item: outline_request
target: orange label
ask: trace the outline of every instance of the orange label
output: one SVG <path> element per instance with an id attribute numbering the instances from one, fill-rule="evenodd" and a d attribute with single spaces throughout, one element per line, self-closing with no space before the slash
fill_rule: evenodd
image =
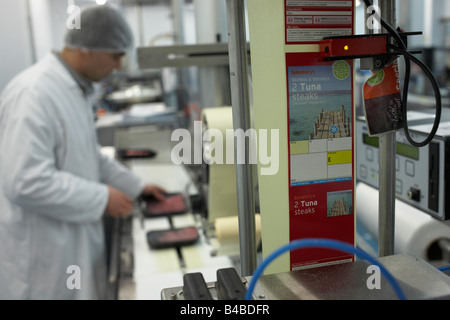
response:
<path id="1" fill-rule="evenodd" d="M 400 90 L 400 79 L 397 59 L 392 64 L 381 70 L 374 72 L 373 76 L 367 80 L 363 87 L 365 112 L 367 125 L 371 135 L 376 135 L 396 130 L 401 128 L 403 124 L 402 109 L 402 104 Z"/>

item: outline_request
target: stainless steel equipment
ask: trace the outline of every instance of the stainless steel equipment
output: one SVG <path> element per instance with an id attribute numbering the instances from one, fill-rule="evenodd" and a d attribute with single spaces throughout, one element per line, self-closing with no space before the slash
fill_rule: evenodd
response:
<path id="1" fill-rule="evenodd" d="M 388 281 L 381 275 L 379 283 L 379 289 L 370 285 L 374 276 L 370 268 L 370 264 L 365 261 L 359 260 L 354 262 L 321 267 L 303 270 L 262 276 L 257 283 L 253 295 L 253 300 L 394 300 L 399 299 Z M 397 281 L 408 300 L 450 299 L 450 277 L 421 259 L 411 255 L 391 255 L 378 259 Z M 165 300 L 185 300 L 183 286 L 161 290 L 161 298 Z M 216 282 L 210 282 L 206 284 L 211 294 L 211 299 L 218 300 Z M 252 277 L 243 277 L 242 282 L 247 285 Z"/>
<path id="2" fill-rule="evenodd" d="M 395 158 L 396 162 L 395 183 L 395 193 L 397 198 L 427 213 L 440 220 L 450 220 L 450 208 L 446 201 L 449 190 L 448 182 L 450 171 L 448 164 L 449 158 L 450 126 L 444 121 L 432 142 L 425 147 L 417 148 L 408 144 L 402 130 L 396 133 L 397 150 Z M 357 178 L 359 182 L 363 182 L 375 188 L 379 187 L 378 180 L 380 175 L 378 159 L 379 151 L 379 138 L 369 136 L 367 127 L 364 118 L 359 118 L 356 124 Z M 415 137 L 419 140 L 427 136 L 434 118 L 433 114 L 422 112 L 414 112 L 409 115 L 409 126 Z"/>

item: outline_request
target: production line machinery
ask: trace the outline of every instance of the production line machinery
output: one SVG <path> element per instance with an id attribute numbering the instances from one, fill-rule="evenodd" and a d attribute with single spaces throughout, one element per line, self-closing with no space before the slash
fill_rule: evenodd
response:
<path id="1" fill-rule="evenodd" d="M 377 274 L 372 269 L 373 265 L 363 260 L 352 262 L 283 273 L 264 275 L 259 278 L 252 293 L 252 299 L 261 301 L 276 300 L 394 300 L 400 297 L 385 277 L 376 278 Z M 394 255 L 378 259 L 380 263 L 392 274 L 404 294 L 404 298 L 411 300 L 425 300 L 450 299 L 450 277 L 418 257 L 407 255 Z M 234 269 L 227 268 L 217 270 L 217 282 L 205 282 L 201 273 L 185 274 L 182 286 L 163 289 L 160 296 L 164 300 L 244 300 L 252 277 L 239 277 Z"/>
<path id="2" fill-rule="evenodd" d="M 276 253 L 282 255 L 279 250 L 271 252 L 251 276 L 238 277 L 237 272 L 218 270 L 216 282 L 205 282 L 200 274 L 185 274 L 182 286 L 164 289 L 161 294 L 162 299 L 173 300 L 212 300 L 232 299 L 241 300 L 245 291 L 244 299 L 263 300 L 340 300 L 363 300 L 412 299 L 417 300 L 450 299 L 450 278 L 443 272 L 416 255 L 400 254 L 384 254 L 377 260 L 368 260 L 366 256 L 352 262 L 344 261 L 319 264 L 313 267 L 302 266 L 294 271 L 264 274 L 261 269 L 278 256 L 272 256 Z M 352 36 L 345 33 L 341 36 L 328 37 L 316 42 L 320 48 L 319 53 L 305 45 L 302 52 L 314 51 L 309 59 L 313 60 L 311 70 L 301 68 L 310 66 L 301 58 L 307 56 L 296 52 L 297 47 L 287 51 L 289 36 L 300 30 L 306 34 L 315 32 L 301 25 L 296 28 L 289 25 L 299 21 L 305 21 L 298 16 L 309 10 L 319 10 L 311 4 L 312 9 L 307 4 L 290 1 L 278 13 L 282 12 L 285 24 L 278 24 L 272 29 L 284 31 L 277 33 L 271 30 L 276 35 L 286 36 L 285 50 L 264 50 L 264 68 L 268 59 L 278 66 L 276 58 L 287 62 L 281 65 L 292 74 L 298 74 L 317 71 L 324 61 L 338 61 L 350 59 L 363 59 L 363 64 L 368 70 L 377 71 L 387 69 L 398 56 L 403 55 L 409 64 L 412 61 L 419 65 L 425 67 L 406 50 L 407 36 L 420 34 L 418 33 L 404 33 L 391 27 L 382 21 L 389 33 L 376 35 Z M 434 138 L 441 114 L 441 97 L 436 89 L 436 112 L 431 129 L 427 131 L 425 142 L 417 142 L 417 137 L 405 120 L 404 130 L 407 141 L 417 148 L 426 146 Z M 431 215 L 443 220 L 448 218 L 445 212 L 438 209 L 443 206 L 432 199 L 425 204 Z M 237 90 L 240 100 L 233 104 L 233 108 L 245 114 L 245 93 Z M 390 167 L 392 154 L 388 154 L 388 148 L 379 149 L 388 161 L 376 163 L 377 167 Z M 260 103 L 271 100 L 275 94 L 272 90 L 262 90 L 258 88 L 256 95 L 264 93 L 266 99 L 254 99 Z M 376 132 L 383 135 L 383 141 L 387 141 L 393 135 L 393 131 L 400 129 L 399 125 L 384 132 Z M 263 35 L 260 39 L 257 34 L 252 40 L 264 40 L 264 48 L 268 48 L 267 34 L 256 28 Z M 410 188 L 406 193 L 406 197 L 418 203 L 414 188 Z M 283 252 L 294 250 L 297 242 L 291 240 Z M 281 213 L 275 210 L 271 210 L 266 215 L 279 215 L 272 221 L 281 220 Z M 431 184 L 424 189 L 432 190 L 426 193 L 432 198 L 435 185 Z M 281 89 L 278 101 L 284 101 L 287 90 Z M 263 12 L 258 12 L 255 19 L 258 23 L 262 21 Z M 239 39 L 240 34 L 231 32 L 230 40 Z M 269 122 L 271 127 L 276 121 L 275 111 Z M 257 69 L 259 60 L 252 62 L 252 67 Z M 254 262 L 248 256 L 245 262 L 250 265 Z M 230 41 L 230 53 L 236 44 Z M 391 174 L 383 174 L 391 180 L 395 173 Z M 406 117 L 406 94 L 403 109 Z M 296 83 L 288 90 L 296 91 Z M 298 43 L 307 42 L 299 36 Z M 353 12 L 350 7 L 348 15 L 352 18 Z M 242 223 L 248 223 L 242 213 Z M 390 197 L 384 202 L 391 205 Z M 245 127 L 241 122 L 234 125 Z M 305 5 L 304 11 L 297 8 Z M 323 11 L 323 16 L 332 14 Z M 235 295 L 226 295 L 231 290 Z M 245 258 L 246 254 L 244 249 L 241 253 Z M 246 235 L 240 234 L 243 239 L 247 239 Z M 236 23 L 236 30 L 239 30 L 239 23 Z M 270 115 L 274 106 L 270 105 Z M 223 277 L 223 272 L 227 273 L 228 277 Z M 244 76 L 248 75 L 242 67 Z M 355 189 L 355 198 L 359 197 Z M 308 239 L 314 242 L 320 239 Z M 272 73 L 269 78 L 276 78 Z M 409 84 L 409 77 L 404 83 Z M 332 30 L 337 33 L 343 30 Z M 334 10 L 327 7 L 328 12 Z M 236 74 L 242 70 L 237 68 Z M 431 148 L 437 144 L 432 142 Z M 258 3 L 258 8 L 264 6 Z M 232 31 L 234 24 L 230 23 Z M 264 83 L 270 82 L 265 78 Z M 238 57 L 245 61 L 238 53 Z M 318 13 L 309 13 L 314 16 Z M 246 87 L 245 84 L 237 87 Z M 333 6 L 330 1 L 329 7 Z"/>
<path id="3" fill-rule="evenodd" d="M 405 194 L 398 194 L 397 218 L 402 220 L 397 223 L 398 229 L 396 233 L 398 247 L 395 255 L 379 258 L 379 262 L 389 271 L 404 293 L 404 298 L 415 300 L 450 299 L 450 282 L 449 273 L 438 269 L 438 265 L 450 264 L 450 261 L 429 261 L 428 250 L 428 242 L 445 235 L 447 226 L 444 214 L 439 218 L 437 214 L 431 215 L 421 211 L 428 208 L 428 192 L 420 195 L 425 207 L 420 207 L 417 200 L 408 197 L 407 190 L 403 190 Z M 260 275 L 252 292 L 252 300 L 295 300 L 299 299 L 314 300 L 387 300 L 399 298 L 392 285 L 383 274 L 373 272 L 371 263 L 363 259 L 356 259 L 356 261 L 281 273 Z M 217 269 L 216 281 L 206 281 L 201 273 L 185 273 L 182 285 L 163 289 L 161 293 L 162 300 L 244 300 L 253 276 L 241 277 L 235 269 L 231 268 Z M 373 169 L 367 168 L 371 162 L 366 159 L 367 152 L 372 153 L 373 158 L 377 157 L 377 147 L 367 141 L 367 136 L 363 121 L 357 124 L 358 165 L 357 172 L 359 183 L 356 190 L 357 200 L 357 219 L 361 225 L 377 225 L 377 221 L 371 221 L 369 216 L 377 217 L 377 190 L 371 187 L 368 179 L 377 177 L 369 173 L 376 173 L 376 161 Z M 429 154 L 418 156 L 414 161 L 409 153 L 400 148 L 397 156 L 402 172 L 398 173 L 398 179 L 404 178 L 413 185 L 419 185 L 422 180 L 429 181 L 427 177 L 421 178 L 420 170 L 429 171 L 419 161 L 429 162 Z M 423 126 L 431 123 L 433 119 L 419 114 L 420 120 L 411 123 Z M 410 161 L 416 166 L 415 175 L 408 175 L 404 163 Z M 367 248 L 360 240 L 365 236 L 361 234 L 357 241 L 357 247 Z M 441 131 L 438 131 L 435 144 L 442 140 Z M 424 232 L 428 235 L 423 244 L 419 244 Z M 360 212 L 366 207 L 374 207 L 366 214 Z M 442 147 L 443 164 L 446 148 Z M 420 153 L 428 152 L 428 148 L 422 148 Z M 443 121 L 447 121 L 447 114 L 444 113 Z M 445 193 L 438 198 L 445 200 Z M 409 225 L 404 225 L 407 220 L 411 221 Z M 376 247 L 371 254 L 376 255 Z M 417 222 L 413 227 L 412 220 Z M 376 229 L 372 235 L 376 237 Z"/>
<path id="4" fill-rule="evenodd" d="M 377 261 L 384 267 L 379 270 L 374 268 L 374 263 L 363 258 L 350 262 L 341 262 L 333 264 L 317 266 L 294 271 L 264 274 L 259 268 L 252 276 L 242 276 L 232 267 L 217 268 L 216 281 L 206 281 L 202 272 L 191 272 L 185 269 L 178 286 L 164 288 L 161 292 L 161 300 L 242 300 L 246 299 L 261 300 L 337 300 L 341 299 L 352 300 L 416 299 L 425 300 L 450 299 L 450 277 L 417 255 L 396 254 L 382 257 Z M 322 56 L 326 51 L 328 59 L 349 59 L 365 56 L 365 52 L 353 52 L 354 47 L 366 49 L 368 47 L 345 43 L 341 46 L 343 40 L 362 41 L 357 37 L 332 37 L 324 40 L 328 46 L 328 52 L 324 49 L 315 55 Z M 222 192 L 211 192 L 213 186 L 212 177 L 217 168 L 207 165 L 205 171 L 209 177 L 207 185 L 208 191 L 205 198 L 211 207 L 214 199 L 222 210 L 224 202 L 229 206 L 246 202 L 248 199 L 236 201 L 236 195 L 232 195 L 233 201 L 224 201 Z M 394 52 L 389 52 L 392 48 L 387 46 L 374 57 L 370 55 L 366 61 L 373 62 L 373 66 L 379 67 L 390 61 L 391 56 L 396 56 L 404 48 L 399 48 Z M 141 248 L 147 258 L 149 251 L 144 232 L 148 231 L 143 229 L 136 235 Z M 376 39 L 390 45 L 393 35 L 381 35 L 362 39 L 371 44 Z M 150 278 L 150 258 L 139 264 L 146 273 L 137 275 L 146 281 Z M 249 270 L 252 263 L 248 263 L 252 255 L 242 251 L 241 247 L 242 264 Z M 234 166 L 230 166 L 231 173 L 221 173 L 221 177 L 235 178 Z M 296 31 L 287 27 L 290 14 L 288 9 L 284 13 L 286 31 Z M 281 54 L 283 59 L 294 52 L 295 48 Z M 251 230 L 252 225 L 240 215 L 239 217 Z M 432 210 L 434 212 L 446 219 L 446 214 L 438 210 Z M 215 187 L 223 185 L 223 180 L 217 178 Z M 238 181 L 239 187 L 248 182 L 246 178 Z M 211 195 L 220 195 L 221 201 L 208 197 Z M 277 65 L 276 60 L 270 57 L 271 65 Z M 335 52 L 338 47 L 344 48 L 345 52 Z M 286 96 L 286 91 L 280 90 L 282 98 Z M 270 124 L 275 123 L 276 118 L 270 117 Z M 252 63 L 252 67 L 257 68 L 256 58 Z M 212 209 L 207 213 L 212 222 Z M 286 5 L 296 3 L 296 1 L 285 1 Z M 236 177 L 244 177 L 245 173 L 237 173 Z M 224 210 L 227 212 L 236 215 L 235 210 Z M 410 189 L 412 198 L 418 196 Z M 387 58 L 385 53 L 389 53 L 389 59 L 385 60 L 379 57 Z M 245 234 L 240 233 L 238 237 L 247 238 Z M 231 41 L 235 34 L 230 29 Z M 267 94 L 274 95 L 274 91 L 268 90 Z M 274 210 L 268 210 L 273 214 L 279 214 Z M 245 129 L 241 122 L 236 125 Z M 240 88 L 245 88 L 245 85 L 236 85 Z M 233 101 L 233 111 L 237 109 Z M 158 254 L 157 249 L 150 252 Z M 286 42 L 285 49 L 291 44 Z M 279 216 L 272 220 L 281 220 Z M 260 4 L 258 0 L 258 7 L 265 7 Z M 208 119 L 211 126 L 213 119 Z M 187 244 L 183 249 L 190 249 Z M 220 165 L 219 170 L 226 168 Z M 270 26 L 271 31 L 277 29 Z M 281 72 L 273 72 L 272 76 Z M 266 240 L 270 236 L 266 232 Z M 260 266 L 264 266 L 265 259 Z M 232 41 L 229 47 L 233 48 Z M 246 79 L 247 73 L 243 72 Z M 236 71 L 232 75 L 240 73 Z M 236 82 L 232 80 L 232 86 Z M 401 34 L 406 36 L 411 34 Z M 381 60 L 381 65 L 377 65 Z M 245 210 L 251 212 L 255 210 Z"/>

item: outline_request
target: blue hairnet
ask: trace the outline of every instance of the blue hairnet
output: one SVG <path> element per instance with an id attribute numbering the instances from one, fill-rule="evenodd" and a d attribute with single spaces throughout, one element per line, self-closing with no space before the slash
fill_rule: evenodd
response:
<path id="1" fill-rule="evenodd" d="M 101 51 L 115 53 L 124 53 L 132 49 L 133 43 L 133 36 L 129 25 L 119 11 L 109 5 L 94 5 L 82 9 L 79 13 L 79 28 L 68 28 L 65 37 L 65 45 L 69 48 L 78 48 L 93 51 Z"/>

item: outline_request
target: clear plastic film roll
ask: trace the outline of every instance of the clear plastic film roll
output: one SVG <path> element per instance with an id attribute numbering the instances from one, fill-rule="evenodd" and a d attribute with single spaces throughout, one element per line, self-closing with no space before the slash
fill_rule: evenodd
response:
<path id="1" fill-rule="evenodd" d="M 441 240 L 450 240 L 450 226 L 446 223 L 435 219 L 429 215 L 399 200 L 396 200 L 395 209 L 395 229 L 394 248 L 395 254 L 413 254 L 425 260 L 429 260 L 430 249 L 434 246 Z M 359 183 L 356 190 L 356 214 L 358 220 L 375 239 L 378 235 L 378 190 L 375 189 L 363 183 Z"/>

